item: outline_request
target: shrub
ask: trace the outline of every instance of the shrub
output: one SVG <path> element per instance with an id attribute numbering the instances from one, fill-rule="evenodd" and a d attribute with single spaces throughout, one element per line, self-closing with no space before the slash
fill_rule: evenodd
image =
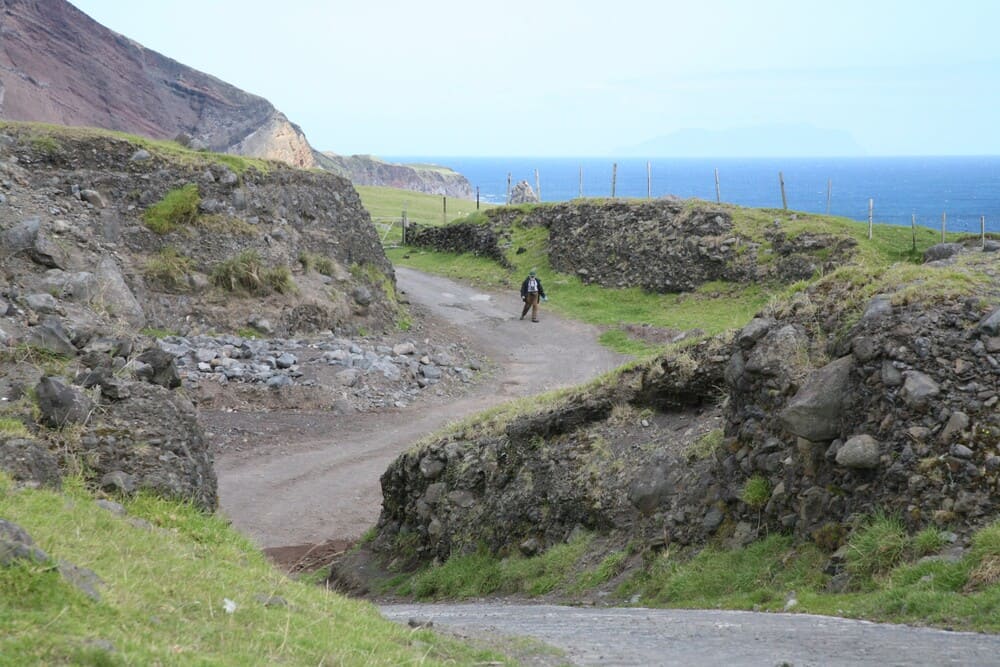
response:
<path id="1" fill-rule="evenodd" d="M 158 202 L 152 205 L 144 212 L 143 217 L 146 224 L 151 230 L 158 234 L 166 234 L 172 231 L 178 226 L 184 224 L 191 224 L 197 220 L 200 197 L 197 184 L 188 184 L 181 188 L 170 191 Z"/>
<path id="2" fill-rule="evenodd" d="M 872 517 L 867 524 L 857 530 L 848 540 L 847 569 L 853 576 L 868 579 L 887 573 L 904 560 L 910 545 L 910 539 L 901 521 L 897 518 L 879 513 Z"/>
<path id="3" fill-rule="evenodd" d="M 147 261 L 144 270 L 146 277 L 168 290 L 180 291 L 188 287 L 188 278 L 193 266 L 192 261 L 172 246 L 166 246 L 158 254 Z"/>
<path id="4" fill-rule="evenodd" d="M 750 508 L 759 510 L 765 506 L 770 498 L 771 494 L 771 486 L 769 481 L 765 478 L 758 475 L 748 479 L 741 494 L 741 500 L 747 504 Z"/>

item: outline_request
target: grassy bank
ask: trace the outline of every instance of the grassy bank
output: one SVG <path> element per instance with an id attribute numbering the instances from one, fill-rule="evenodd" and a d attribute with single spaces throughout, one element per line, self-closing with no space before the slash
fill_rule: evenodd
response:
<path id="1" fill-rule="evenodd" d="M 0 516 L 23 527 L 49 556 L 93 570 L 101 580 L 97 602 L 66 582 L 51 564 L 21 561 L 0 571 L 0 663 L 97 665 L 198 664 L 225 665 L 272 664 L 305 665 L 334 664 L 465 664 L 502 659 L 424 630 L 411 630 L 383 620 L 374 606 L 288 579 L 269 564 L 258 550 L 218 516 L 207 516 L 185 505 L 145 496 L 125 503 L 128 515 L 120 517 L 96 505 L 93 497 L 72 479 L 63 493 L 15 488 L 8 479 L 0 475 Z"/>
<path id="2" fill-rule="evenodd" d="M 355 186 L 365 207 L 374 221 L 380 225 L 379 234 L 381 239 L 390 221 L 393 225 L 385 236 L 384 243 L 390 246 L 401 242 L 400 221 L 404 210 L 409 221 L 426 225 L 440 225 L 457 218 L 462 218 L 476 211 L 476 202 L 448 197 L 446 203 L 443 197 L 402 189 L 373 186 Z M 482 208 L 487 208 L 488 204 L 481 204 Z"/>
<path id="3" fill-rule="evenodd" d="M 949 556 L 948 534 L 931 529 L 910 536 L 894 518 L 877 515 L 858 528 L 841 551 L 850 581 L 845 592 L 829 592 L 834 579 L 823 570 L 832 555 L 813 543 L 795 543 L 790 536 L 772 535 L 739 549 L 712 545 L 693 556 L 683 549 L 641 550 L 632 543 L 613 549 L 586 533 L 530 559 L 516 555 L 501 559 L 482 553 L 451 558 L 441 566 L 429 566 L 412 576 L 401 576 L 383 583 L 383 589 L 423 600 L 469 598 L 505 594 L 566 601 L 598 599 L 607 604 L 681 608 L 708 608 L 802 612 L 888 622 L 923 624 L 957 629 L 1000 633 L 1000 522 L 977 532 L 971 548 L 962 557 Z"/>

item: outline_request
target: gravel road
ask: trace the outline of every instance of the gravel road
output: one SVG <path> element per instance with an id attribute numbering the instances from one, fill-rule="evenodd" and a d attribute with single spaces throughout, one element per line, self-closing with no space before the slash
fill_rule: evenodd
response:
<path id="1" fill-rule="evenodd" d="M 996 636 L 882 624 L 803 614 L 774 614 L 734 611 L 673 610 L 633 608 L 585 608 L 544 605 L 522 605 L 493 602 L 455 605 L 424 604 L 410 605 L 389 605 L 381 607 L 383 614 L 391 620 L 433 622 L 433 628 L 451 630 L 474 637 L 494 634 L 531 636 L 564 651 L 566 659 L 576 665 L 645 665 L 680 666 L 725 665 L 729 667 L 790 665 L 823 667 L 873 665 L 882 667 L 924 665 L 1000 665 L 1000 637 Z"/>
<path id="2" fill-rule="evenodd" d="M 264 548 L 357 539 L 376 521 L 382 504 L 379 478 L 393 459 L 422 437 L 452 422 L 506 401 L 580 383 L 620 365 L 624 359 L 597 344 L 598 328 L 553 316 L 543 305 L 539 323 L 518 320 L 521 303 L 516 291 L 496 295 L 460 285 L 449 280 L 397 266 L 397 283 L 412 302 L 431 314 L 429 334 L 437 340 L 457 336 L 499 368 L 490 380 L 460 399 L 441 401 L 430 398 L 409 407 L 380 413 L 343 416 L 296 412 L 247 414 L 239 416 L 248 423 L 261 420 L 277 427 L 258 426 L 262 434 L 253 453 L 222 452 L 216 459 L 221 508 L 237 528 Z"/>

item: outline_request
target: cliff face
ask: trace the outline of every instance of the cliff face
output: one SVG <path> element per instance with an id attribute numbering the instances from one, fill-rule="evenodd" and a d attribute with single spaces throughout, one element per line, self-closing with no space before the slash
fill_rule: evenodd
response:
<path id="1" fill-rule="evenodd" d="M 350 179 L 354 185 L 368 185 L 398 188 L 462 199 L 473 199 L 475 195 L 473 189 L 465 177 L 449 168 L 432 165 L 416 165 L 389 163 L 372 156 L 359 155 L 345 156 L 324 152 L 322 156 L 323 166 L 339 173 Z"/>
<path id="2" fill-rule="evenodd" d="M 0 0 L 0 117 L 13 120 L 38 121 L 71 126 L 92 126 L 139 134 L 155 138 L 172 138 L 184 132 L 211 150 L 276 159 L 301 167 L 316 167 L 313 152 L 301 130 L 265 100 L 166 57 L 108 29 L 63 0 Z"/>

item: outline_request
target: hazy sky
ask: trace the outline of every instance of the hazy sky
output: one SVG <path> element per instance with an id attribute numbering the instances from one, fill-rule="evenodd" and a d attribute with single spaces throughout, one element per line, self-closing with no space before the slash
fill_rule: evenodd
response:
<path id="1" fill-rule="evenodd" d="M 717 130 L 791 123 L 847 132 L 869 155 L 1000 154 L 1000 2 L 959 0 L 932 3 L 871 0 L 596 1 L 356 0 L 268 0 L 73 0 L 75 5 L 106 26 L 172 58 L 268 99 L 303 129 L 315 147 L 344 154 L 602 156 L 686 128 Z"/>

